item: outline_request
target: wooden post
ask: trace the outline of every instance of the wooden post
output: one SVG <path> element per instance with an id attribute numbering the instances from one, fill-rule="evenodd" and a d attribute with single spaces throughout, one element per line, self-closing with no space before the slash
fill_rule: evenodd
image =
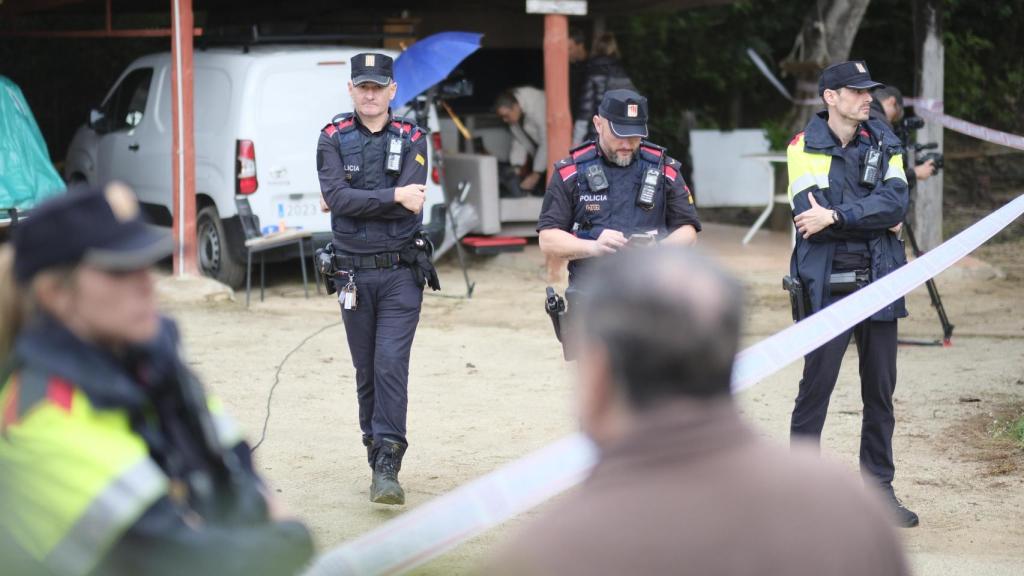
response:
<path id="1" fill-rule="evenodd" d="M 944 94 L 944 49 L 942 38 L 941 0 L 916 0 L 915 5 L 915 20 L 920 44 L 916 84 L 919 88 L 918 97 L 935 101 L 941 111 Z M 918 182 L 912 204 L 911 222 L 921 249 L 926 251 L 936 247 L 943 242 L 943 176 L 940 172 L 926 181 Z M 924 143 L 937 142 L 939 151 L 943 149 L 943 127 L 935 122 L 926 122 L 924 129 L 917 131 L 917 141 Z M 908 161 L 907 170 L 912 169 L 912 163 Z"/>
<path id="2" fill-rule="evenodd" d="M 561 14 L 545 14 L 544 63 L 546 106 L 546 117 L 548 149 L 547 165 L 550 172 L 554 163 L 567 155 L 571 146 L 572 130 L 572 121 L 569 104 L 568 16 Z M 560 282 L 564 263 L 561 259 L 548 257 L 547 262 L 548 281 Z"/>
<path id="3" fill-rule="evenodd" d="M 173 134 L 172 175 L 173 232 L 176 242 L 176 248 L 173 257 L 174 274 L 178 276 L 198 274 L 196 234 L 195 177 L 195 165 L 193 127 L 193 39 L 194 29 L 192 0 L 171 0 L 172 16 L 171 73 L 172 129 Z"/>

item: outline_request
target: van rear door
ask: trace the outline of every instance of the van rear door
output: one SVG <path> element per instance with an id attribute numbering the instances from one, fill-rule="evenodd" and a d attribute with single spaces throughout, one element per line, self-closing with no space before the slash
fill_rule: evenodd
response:
<path id="1" fill-rule="evenodd" d="M 256 60 L 261 64 L 254 78 L 255 88 L 251 93 L 256 94 L 254 146 L 259 189 L 248 198 L 266 233 L 273 226 L 299 227 L 315 232 L 330 231 L 330 217 L 319 210 L 321 195 L 315 160 L 317 140 L 321 130 L 337 113 L 352 109 L 347 89 L 348 69 L 346 56 L 324 52 L 295 52 Z"/>

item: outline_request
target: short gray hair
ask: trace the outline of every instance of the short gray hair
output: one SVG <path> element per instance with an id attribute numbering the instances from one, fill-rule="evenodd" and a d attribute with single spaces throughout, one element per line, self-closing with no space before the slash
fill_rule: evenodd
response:
<path id="1" fill-rule="evenodd" d="M 633 409 L 642 409 L 673 397 L 709 397 L 729 394 L 734 357 L 738 349 L 742 320 L 743 291 L 739 282 L 695 249 L 676 246 L 660 246 L 655 248 L 628 250 L 588 263 L 579 286 L 580 294 L 570 312 L 574 318 L 575 340 L 579 346 L 603 345 L 608 351 L 613 377 Z"/>

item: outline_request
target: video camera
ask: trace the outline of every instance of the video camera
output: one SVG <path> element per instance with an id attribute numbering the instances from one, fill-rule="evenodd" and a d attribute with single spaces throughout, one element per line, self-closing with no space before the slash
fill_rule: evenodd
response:
<path id="1" fill-rule="evenodd" d="M 915 165 L 921 165 L 932 159 L 937 174 L 944 166 L 944 156 L 940 151 L 936 151 L 925 154 L 920 153 L 925 150 L 934 150 L 938 148 L 938 143 L 910 143 L 910 136 L 912 131 L 918 130 L 924 127 L 925 121 L 921 118 L 917 116 L 905 116 L 896 128 L 895 132 L 902 142 L 905 148 L 912 148 L 915 152 Z"/>

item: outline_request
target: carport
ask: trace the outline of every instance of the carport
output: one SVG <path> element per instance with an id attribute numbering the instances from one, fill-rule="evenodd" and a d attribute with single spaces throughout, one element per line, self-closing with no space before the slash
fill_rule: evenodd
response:
<path id="1" fill-rule="evenodd" d="M 66 38 L 93 39 L 170 37 L 172 57 L 172 166 L 173 228 L 178 247 L 174 255 L 174 270 L 176 275 L 197 274 L 192 58 L 195 39 L 238 37 L 241 42 L 258 26 L 261 34 L 327 42 L 357 42 L 398 49 L 421 37 L 445 30 L 470 30 L 484 33 L 487 47 L 543 48 L 544 78 L 547 106 L 549 165 L 565 154 L 570 145 L 572 119 L 569 112 L 568 51 L 569 18 L 584 22 L 598 32 L 604 29 L 606 17 L 646 11 L 669 11 L 725 3 L 731 0 L 637 0 L 626 3 L 607 0 L 495 0 L 484 5 L 466 0 L 415 3 L 403 0 L 376 1 L 372 10 L 361 3 L 313 0 L 281 6 L 268 0 L 169 0 L 117 0 L 0 0 L 0 38 Z"/>

